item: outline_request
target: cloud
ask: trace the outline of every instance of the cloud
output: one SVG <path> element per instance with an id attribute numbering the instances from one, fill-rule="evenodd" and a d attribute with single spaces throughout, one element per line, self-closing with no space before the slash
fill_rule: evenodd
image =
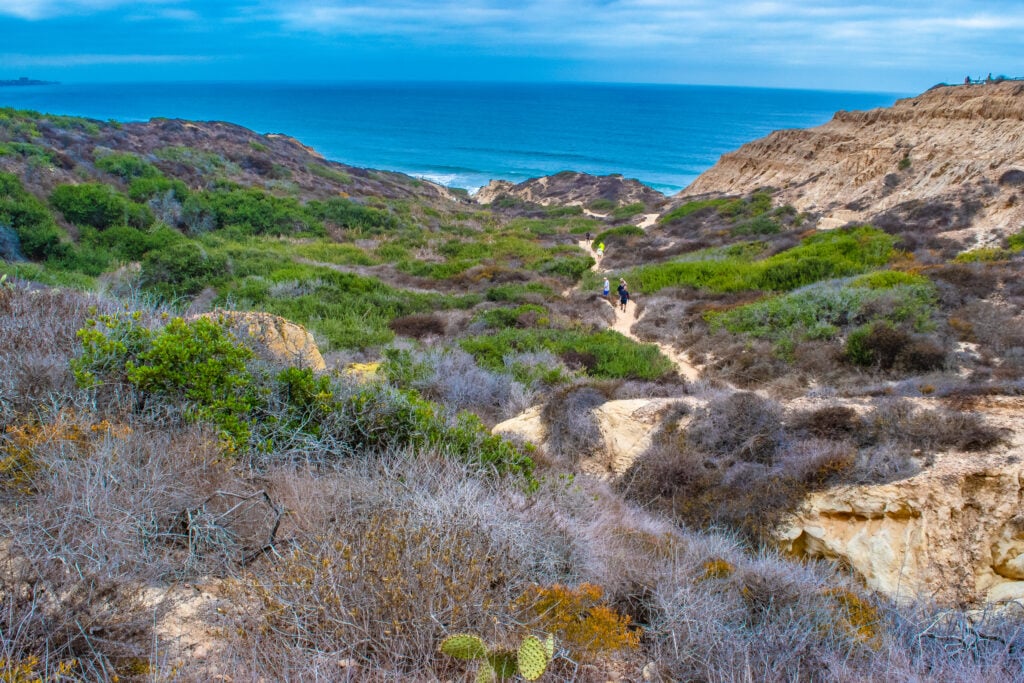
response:
<path id="1" fill-rule="evenodd" d="M 121 6 L 133 6 L 141 4 L 173 4 L 179 0 L 0 0 L 0 14 L 28 20 L 39 20 L 68 15 L 88 14 L 112 9 Z"/>
<path id="2" fill-rule="evenodd" d="M 515 3 L 497 0 L 479 0 L 423 2 L 408 0 L 263 0 L 263 13 L 292 31 L 355 36 L 383 36 L 413 38 L 427 43 L 450 40 L 486 46 L 507 44 L 634 48 L 645 49 L 693 44 L 716 39 L 732 39 L 737 49 L 751 43 L 775 44 L 794 39 L 820 44 L 821 35 L 860 37 L 867 33 L 891 41 L 893 51 L 912 38 L 1006 33 L 1024 24 L 1024 8 L 1006 1 L 1001 3 L 955 2 L 951 0 L 914 0 L 899 3 L 802 0 L 788 1 L 747 0 L 725 4 L 716 0 L 525 0 Z"/>
<path id="3" fill-rule="evenodd" d="M 209 61 L 211 57 L 200 55 L 179 55 L 167 54 L 163 55 L 141 54 L 77 54 L 55 55 L 5 54 L 0 53 L 0 61 L 11 66 L 22 67 L 64 67 L 108 65 L 135 64 L 139 65 L 193 63 Z"/>

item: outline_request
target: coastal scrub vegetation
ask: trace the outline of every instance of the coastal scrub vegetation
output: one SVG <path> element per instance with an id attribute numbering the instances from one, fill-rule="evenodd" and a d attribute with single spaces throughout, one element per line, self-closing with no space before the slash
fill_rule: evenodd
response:
<path id="1" fill-rule="evenodd" d="M 1020 394 L 1024 380 L 1024 231 L 977 253 L 919 240 L 893 216 L 826 232 L 765 189 L 746 196 L 669 200 L 651 228 L 623 224 L 654 206 L 600 197 L 570 206 L 542 206 L 509 195 L 486 207 L 426 182 L 327 162 L 287 138 L 229 126 L 165 120 L 121 125 L 0 108 L 0 537 L 0 680 L 356 680 L 459 679 L 467 669 L 438 648 L 453 634 L 474 634 L 492 655 L 553 636 L 545 677 L 554 680 L 791 680 L 875 679 L 1014 680 L 1021 672 L 1024 634 L 1014 615 L 888 601 L 835 565 L 793 561 L 774 550 L 773 532 L 809 493 L 838 485 L 896 482 L 928 469 L 937 451 L 982 457 L 1010 438 L 971 408 L 995 396 Z M 674 400 L 651 415 L 651 442 L 620 478 L 607 482 L 580 473 L 580 463 L 606 448 L 596 411 L 609 400 Z M 324 373 L 270 359 L 214 309 L 269 311 L 309 328 L 327 358 Z M 611 330 L 616 314 L 598 291 L 604 275 L 627 278 L 639 318 L 626 335 Z M 546 447 L 490 433 L 491 426 L 523 414 L 534 415 Z M 587 232 L 609 248 L 599 266 L 580 245 Z M 898 216 L 929 221 L 947 208 L 907 207 Z M 701 377 L 687 382 L 677 371 L 682 349 Z M 168 628 L 184 618 L 195 628 L 185 636 Z"/>

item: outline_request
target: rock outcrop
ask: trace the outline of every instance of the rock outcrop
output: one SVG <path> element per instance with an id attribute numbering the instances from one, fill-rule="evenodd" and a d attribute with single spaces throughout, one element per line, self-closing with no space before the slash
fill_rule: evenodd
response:
<path id="1" fill-rule="evenodd" d="M 899 100 L 892 108 L 837 113 L 829 123 L 813 129 L 777 131 L 724 156 L 679 195 L 678 200 L 706 194 L 744 194 L 760 188 L 776 188 L 776 203 L 791 203 L 796 209 L 820 215 L 819 228 L 831 228 L 855 221 L 909 224 L 933 232 L 959 232 L 975 240 L 967 246 L 991 242 L 1007 232 L 1019 230 L 1024 220 L 1024 82 L 1005 82 L 981 85 L 937 87 L 917 97 Z"/>
<path id="2" fill-rule="evenodd" d="M 641 203 L 648 207 L 660 206 L 666 202 L 665 196 L 634 179 L 627 179 L 620 175 L 596 176 L 577 172 L 565 171 L 554 175 L 531 179 L 518 184 L 501 180 L 493 180 L 474 195 L 474 200 L 481 204 L 489 204 L 501 197 L 506 196 L 546 206 L 553 205 L 565 206 L 574 205 L 587 206 L 598 200 L 609 200 L 620 206 L 636 203 Z"/>
<path id="3" fill-rule="evenodd" d="M 311 369 L 318 372 L 326 370 L 325 362 L 312 335 L 304 328 L 281 317 L 262 312 L 249 312 L 218 310 L 202 315 L 214 319 L 224 319 L 229 321 L 231 329 L 237 334 L 244 335 L 256 343 L 258 351 L 269 359 L 282 363 Z"/>
<path id="4" fill-rule="evenodd" d="M 897 599 L 926 598 L 947 604 L 966 604 L 982 601 L 1024 600 L 1024 434 L 1013 432 L 1007 447 L 986 455 L 953 453 L 939 454 L 933 466 L 909 479 L 882 485 L 841 487 L 812 494 L 778 534 L 783 548 L 798 556 L 838 560 L 853 568 L 872 588 Z M 1024 411 L 1024 399 L 1017 397 L 989 398 L 981 408 L 990 419 L 1012 427 Z"/>
<path id="5" fill-rule="evenodd" d="M 603 447 L 581 459 L 578 467 L 582 472 L 603 478 L 612 478 L 622 475 L 651 444 L 651 438 L 666 409 L 672 405 L 681 402 L 695 403 L 697 399 L 647 398 L 609 401 L 593 409 L 602 437 Z M 538 406 L 495 426 L 492 431 L 496 434 L 514 434 L 543 449 L 547 438 L 546 429 L 541 416 L 542 408 Z"/>

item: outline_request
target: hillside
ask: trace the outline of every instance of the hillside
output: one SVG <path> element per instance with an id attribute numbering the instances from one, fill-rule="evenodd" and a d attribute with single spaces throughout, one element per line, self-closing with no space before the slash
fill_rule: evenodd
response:
<path id="1" fill-rule="evenodd" d="M 545 680 L 1022 680 L 1024 629 L 1014 602 L 1024 599 L 1024 549 L 1017 512 L 1024 466 L 1024 278 L 1024 224 L 1013 201 L 1021 138 L 1008 125 L 1020 94 L 1004 85 L 933 90 L 886 111 L 836 115 L 846 143 L 819 144 L 820 130 L 777 133 L 727 156 L 682 195 L 667 199 L 631 180 L 567 172 L 514 185 L 495 181 L 477 199 L 403 175 L 337 165 L 285 135 L 261 135 L 227 123 L 166 120 L 123 124 L 0 109 L 0 626 L 0 680 L 465 680 L 490 666 L 515 671 L 506 651 L 523 645 Z M 893 198 L 873 171 L 841 186 L 830 167 L 852 162 L 883 127 L 915 142 Z M 967 164 L 958 132 L 939 145 L 939 111 L 1004 153 Z M 632 296 L 624 307 L 600 294 L 604 279 L 626 281 Z M 906 211 L 914 203 L 967 223 L 921 223 Z M 812 171 L 789 138 L 804 140 L 831 161 Z M 958 165 L 974 172 L 959 185 L 941 174 Z"/>
<path id="2" fill-rule="evenodd" d="M 833 227 L 863 220 L 887 228 L 901 226 L 922 241 L 949 238 L 970 247 L 986 246 L 1019 229 L 1024 221 L 1024 202 L 1019 192 L 1024 184 L 1024 82 L 1009 81 L 965 86 L 938 86 L 917 97 L 900 100 L 891 108 L 859 112 L 838 112 L 830 122 L 814 129 L 777 131 L 728 154 L 681 193 L 680 198 L 709 193 L 744 194 L 762 188 L 774 188 L 777 200 L 821 217 L 820 227 Z"/>

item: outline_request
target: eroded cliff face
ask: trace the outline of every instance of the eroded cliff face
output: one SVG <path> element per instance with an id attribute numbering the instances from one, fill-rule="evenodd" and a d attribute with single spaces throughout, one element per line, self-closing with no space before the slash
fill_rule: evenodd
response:
<path id="1" fill-rule="evenodd" d="M 620 175 L 597 176 L 576 172 L 566 171 L 554 175 L 532 179 L 516 184 L 509 181 L 495 180 L 479 190 L 473 197 L 478 203 L 489 204 L 501 196 L 508 196 L 542 205 L 588 205 L 597 200 L 609 200 L 620 206 L 641 202 L 648 207 L 658 206 L 666 202 L 665 196 L 634 179 L 627 179 Z"/>
<path id="2" fill-rule="evenodd" d="M 777 189 L 776 203 L 790 203 L 799 210 L 821 215 L 818 228 L 837 227 L 853 221 L 920 223 L 922 229 L 939 232 L 962 232 L 980 245 L 992 242 L 1006 232 L 1019 230 L 1024 221 L 1024 82 L 1005 82 L 981 85 L 937 87 L 917 97 L 900 100 L 891 108 L 837 113 L 829 123 L 813 129 L 778 131 L 727 154 L 679 195 L 681 199 L 706 194 L 742 194 L 765 187 Z"/>
<path id="3" fill-rule="evenodd" d="M 934 462 L 912 478 L 881 485 L 843 486 L 812 493 L 777 532 L 780 548 L 798 557 L 838 561 L 852 568 L 871 588 L 898 600 L 925 598 L 948 606 L 1024 599 L 1024 422 L 1024 397 L 987 397 L 974 406 L 991 425 L 1004 429 L 1005 443 L 987 454 L 951 452 L 921 454 Z M 593 410 L 602 434 L 603 448 L 580 459 L 579 471 L 611 481 L 622 475 L 651 444 L 651 437 L 669 406 L 684 402 L 692 412 L 706 403 L 701 398 L 688 397 L 675 399 L 639 399 L 610 401 Z M 539 406 L 494 427 L 494 433 L 517 434 L 544 449 L 547 437 Z M 813 407 L 814 401 L 799 399 L 799 409 Z M 936 407 L 932 399 L 918 399 L 922 407 Z M 683 418 L 677 427 L 685 429 L 690 419 Z"/>
<path id="4" fill-rule="evenodd" d="M 934 465 L 909 479 L 883 485 L 841 487 L 812 494 L 779 532 L 781 547 L 797 556 L 838 560 L 853 568 L 872 588 L 897 599 L 928 598 L 948 605 L 1024 598 L 1024 436 L 1016 427 L 1024 410 L 1024 399 L 1017 397 L 989 398 L 979 407 L 988 418 L 1007 427 L 1008 445 L 986 455 L 955 453 L 938 454 Z"/>

